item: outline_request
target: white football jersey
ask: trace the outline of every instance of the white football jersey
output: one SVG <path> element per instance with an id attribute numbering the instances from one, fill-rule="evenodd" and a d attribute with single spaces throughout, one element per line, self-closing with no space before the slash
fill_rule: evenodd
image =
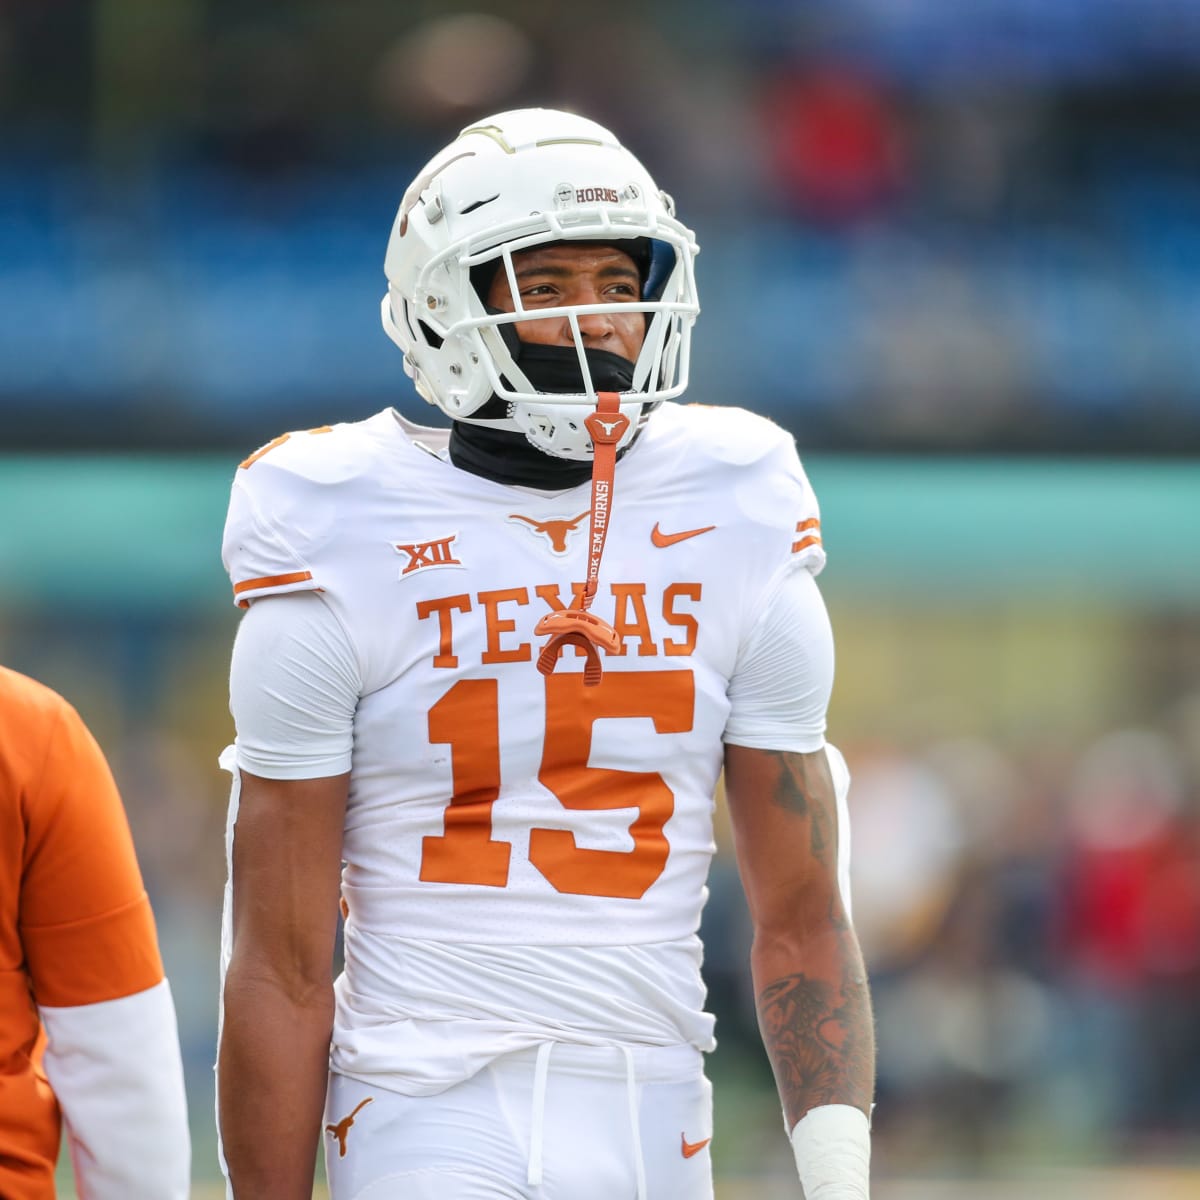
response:
<path id="1" fill-rule="evenodd" d="M 400 1073 L 397 1090 L 433 1090 L 474 1069 L 464 1061 L 554 1035 L 565 1040 L 712 1041 L 699 976 L 698 930 L 713 842 L 712 806 L 739 659 L 780 577 L 795 563 L 819 572 L 824 560 L 816 501 L 787 432 L 742 410 L 668 404 L 656 412 L 617 470 L 606 547 L 592 612 L 612 623 L 622 640 L 595 688 L 583 685 L 581 652 L 568 648 L 549 677 L 537 671 L 539 617 L 569 603 L 586 570 L 591 484 L 551 495 L 501 485 L 457 469 L 432 450 L 446 432 L 419 430 L 388 410 L 365 421 L 285 436 L 250 458 L 236 474 L 223 551 L 238 603 L 293 590 L 319 589 L 355 647 L 361 676 L 343 854 L 347 965 L 339 990 L 333 1065 L 349 1074 Z M 440 1055 L 459 1064 L 424 1070 L 413 1061 Z M 469 1023 L 482 1043 L 464 1044 L 457 1021 Z"/>

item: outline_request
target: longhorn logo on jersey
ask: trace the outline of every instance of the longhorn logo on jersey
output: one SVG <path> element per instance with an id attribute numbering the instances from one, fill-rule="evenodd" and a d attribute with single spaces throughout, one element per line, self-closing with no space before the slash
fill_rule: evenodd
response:
<path id="1" fill-rule="evenodd" d="M 568 535 L 578 530 L 590 514 L 586 510 L 573 518 L 560 518 L 539 520 L 515 513 L 507 515 L 510 522 L 523 524 L 536 536 L 543 536 L 547 538 L 551 552 L 557 556 L 562 556 L 568 553 Z"/>
<path id="2" fill-rule="evenodd" d="M 423 568 L 448 567 L 463 567 L 461 561 L 455 557 L 452 548 L 458 534 L 454 533 L 443 537 L 422 542 L 404 543 L 391 543 L 397 554 L 407 555 L 407 561 L 400 573 L 401 579 Z"/>

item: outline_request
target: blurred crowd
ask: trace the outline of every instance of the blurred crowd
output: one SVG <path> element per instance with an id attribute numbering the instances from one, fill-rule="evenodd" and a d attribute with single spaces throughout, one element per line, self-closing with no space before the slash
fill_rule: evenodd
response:
<path id="1" fill-rule="evenodd" d="M 1200 694 L 1180 708 L 1173 730 L 1117 730 L 1104 733 L 1066 762 L 1017 759 L 985 741 L 930 745 L 918 758 L 883 757 L 860 765 L 856 798 L 858 921 L 875 967 L 883 1061 L 881 1101 L 902 1129 L 914 1104 L 952 1119 L 957 1152 L 968 1157 L 1011 1148 L 1011 1138 L 1047 1140 L 1107 1154 L 1182 1147 L 1200 1122 L 1200 1025 L 1195 1021 L 1200 995 Z"/>
<path id="2" fill-rule="evenodd" d="M 870 968 L 879 1033 L 879 1086 L 876 1128 L 890 1169 L 999 1169 L 1025 1157 L 1045 1162 L 1187 1155 L 1200 1122 L 1200 759 L 1200 692 L 1177 704 L 1164 728 L 1109 730 L 1071 751 L 1057 735 L 1031 754 L 982 735 L 905 747 L 878 741 L 846 746 L 855 777 L 851 795 L 854 917 Z M 719 859 L 709 923 L 709 971 L 717 1003 L 727 1008 L 718 1034 L 753 1048 L 753 999 L 740 972 L 746 928 L 731 864 Z"/>
<path id="3" fill-rule="evenodd" d="M 602 9 L 541 3 L 388 5 L 369 0 L 279 6 L 198 0 L 52 0 L 0 7 L 0 402 L 13 441 L 32 447 L 71 435 L 84 445 L 253 444 L 279 431 L 408 400 L 394 354 L 376 326 L 383 243 L 401 190 L 419 163 L 467 120 L 507 107 L 548 102 L 578 109 L 609 123 L 653 168 L 699 233 L 702 301 L 695 399 L 749 403 L 803 429 L 810 447 L 1194 451 L 1200 444 L 1200 149 L 1193 133 L 1200 108 L 1200 6 L 1192 0 L 995 0 L 969 5 L 874 0 L 609 2 Z"/>

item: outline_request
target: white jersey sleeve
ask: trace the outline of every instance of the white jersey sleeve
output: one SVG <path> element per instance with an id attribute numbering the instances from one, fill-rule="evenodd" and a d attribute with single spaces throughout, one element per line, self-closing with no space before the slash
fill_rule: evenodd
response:
<path id="1" fill-rule="evenodd" d="M 789 437 L 786 450 L 783 474 L 789 502 L 788 517 L 790 523 L 787 535 L 790 541 L 789 562 L 793 565 L 803 565 L 814 577 L 820 574 L 826 563 L 826 554 L 822 537 L 819 507 L 815 493 L 800 460 L 793 441 Z"/>
<path id="2" fill-rule="evenodd" d="M 237 729 L 236 765 L 256 775 L 274 779 L 318 778 L 341 774 L 351 769 L 354 715 L 362 688 L 360 664 L 348 632 L 320 595 L 310 592 L 264 598 L 252 605 L 242 619 L 231 658 L 230 705 Z"/>
<path id="3" fill-rule="evenodd" d="M 735 659 L 730 664 L 727 691 L 730 708 L 723 741 L 753 748 L 814 752 L 824 745 L 825 719 L 833 678 L 833 642 L 827 613 L 815 579 L 826 563 L 817 498 L 802 465 L 792 435 L 766 419 L 737 409 L 689 409 L 691 425 L 700 432 L 710 487 L 724 491 L 726 512 L 738 514 L 738 563 L 747 582 L 737 607 L 740 622 Z"/>
<path id="4" fill-rule="evenodd" d="M 325 501 L 335 486 L 353 471 L 353 435 L 341 426 L 281 435 L 241 463 L 233 481 L 221 555 L 232 582 L 235 603 L 244 608 L 262 596 L 322 588 L 320 573 L 313 564 L 334 534 L 335 510 Z"/>
<path id="5" fill-rule="evenodd" d="M 48 1038 L 43 1065 L 63 1112 L 78 1191 L 91 1200 L 187 1200 L 190 1188 L 190 1145 L 183 1074 L 173 999 L 166 979 L 145 991 L 105 1002 L 71 1007 L 39 1007 Z"/>
<path id="6" fill-rule="evenodd" d="M 834 675 L 834 644 L 827 610 L 812 571 L 810 559 L 787 564 L 780 573 L 763 612 L 741 652 L 729 690 L 731 709 L 724 736 L 725 742 L 752 748 L 783 750 L 806 753 L 821 749 L 825 740 L 826 716 Z"/>

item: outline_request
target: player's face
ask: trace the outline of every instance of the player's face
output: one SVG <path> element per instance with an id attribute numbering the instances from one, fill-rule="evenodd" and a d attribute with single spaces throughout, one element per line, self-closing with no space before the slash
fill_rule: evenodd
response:
<path id="1" fill-rule="evenodd" d="M 559 243 L 514 253 L 513 267 L 523 307 L 528 311 L 540 307 L 629 302 L 641 299 L 640 275 L 632 257 L 613 246 L 589 243 Z M 633 362 L 638 357 L 645 335 L 646 321 L 643 314 L 636 312 L 582 314 L 577 320 L 586 348 L 609 351 Z M 516 322 L 517 337 L 524 343 L 566 347 L 575 346 L 570 325 L 565 316 Z M 506 274 L 500 269 L 491 284 L 485 301 L 495 309 L 507 312 L 516 311 Z"/>

